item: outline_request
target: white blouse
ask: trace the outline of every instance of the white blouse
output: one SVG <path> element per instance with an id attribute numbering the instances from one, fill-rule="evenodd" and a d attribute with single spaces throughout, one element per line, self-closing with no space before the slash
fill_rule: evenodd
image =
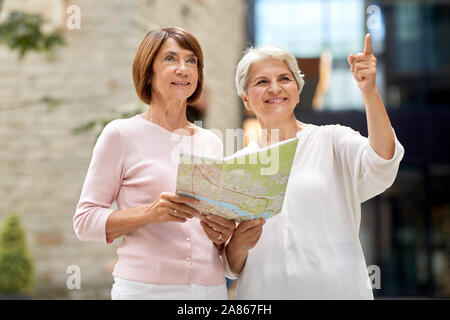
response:
<path id="1" fill-rule="evenodd" d="M 320 126 L 309 124 L 297 134 L 299 141 L 291 172 L 281 213 L 265 222 L 261 237 L 255 247 L 250 250 L 245 266 L 238 281 L 236 299 L 373 299 L 372 289 L 364 256 L 359 238 L 359 232 L 361 216 L 361 203 L 381 193 L 391 186 L 395 178 L 405 150 L 395 136 L 395 153 L 392 159 L 386 160 L 377 155 L 370 145 L 368 139 L 348 127 L 337 125 Z M 238 152 L 242 154 L 256 151 L 261 148 L 255 142 Z"/>

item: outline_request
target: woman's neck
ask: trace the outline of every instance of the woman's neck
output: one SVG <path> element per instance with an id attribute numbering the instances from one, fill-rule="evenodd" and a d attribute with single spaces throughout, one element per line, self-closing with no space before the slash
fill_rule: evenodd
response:
<path id="1" fill-rule="evenodd" d="M 158 99 L 153 99 L 149 106 L 148 110 L 142 114 L 145 119 L 159 125 L 167 130 L 172 132 L 181 129 L 188 130 L 185 135 L 191 135 L 195 133 L 194 126 L 187 120 L 186 113 L 187 101 L 158 101 Z"/>
<path id="2" fill-rule="evenodd" d="M 259 121 L 261 128 L 261 133 L 258 139 L 258 143 L 261 148 L 264 148 L 276 143 L 289 139 L 296 137 L 298 131 L 302 130 L 307 125 L 295 119 L 295 115 L 287 121 L 286 120 L 279 123 Z"/>

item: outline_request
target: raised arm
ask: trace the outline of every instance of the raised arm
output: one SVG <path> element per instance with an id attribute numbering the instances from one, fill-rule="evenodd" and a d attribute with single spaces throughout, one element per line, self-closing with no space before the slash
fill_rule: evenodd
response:
<path id="1" fill-rule="evenodd" d="M 368 137 L 370 145 L 379 156 L 387 160 L 393 158 L 395 147 L 394 134 L 392 130 L 390 120 L 382 100 L 375 83 L 376 73 L 376 65 L 377 61 L 372 51 L 371 40 L 370 34 L 366 34 L 364 45 L 364 53 L 350 54 L 348 58 L 350 69 L 359 88 L 361 90 L 365 106 L 368 130 Z"/>

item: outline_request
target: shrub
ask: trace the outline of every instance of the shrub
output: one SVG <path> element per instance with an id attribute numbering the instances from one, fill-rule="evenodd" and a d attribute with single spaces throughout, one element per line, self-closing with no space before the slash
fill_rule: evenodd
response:
<path id="1" fill-rule="evenodd" d="M 33 269 L 33 263 L 28 251 L 24 232 L 21 225 L 19 216 L 15 213 L 12 213 L 7 219 L 0 232 L 0 294 L 5 295 L 25 295 L 31 293 L 34 284 Z"/>

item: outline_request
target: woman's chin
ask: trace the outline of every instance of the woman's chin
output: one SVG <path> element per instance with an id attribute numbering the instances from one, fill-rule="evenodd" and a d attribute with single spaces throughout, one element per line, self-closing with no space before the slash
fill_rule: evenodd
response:
<path id="1" fill-rule="evenodd" d="M 172 92 L 170 94 L 171 97 L 180 100 L 186 100 L 191 96 L 192 96 L 194 92 L 191 91 L 193 90 L 172 90 Z"/>
<path id="2" fill-rule="evenodd" d="M 279 106 L 277 107 L 272 107 L 266 108 L 265 113 L 266 117 L 274 118 L 278 119 L 289 118 L 293 111 L 293 109 L 287 106 Z"/>

